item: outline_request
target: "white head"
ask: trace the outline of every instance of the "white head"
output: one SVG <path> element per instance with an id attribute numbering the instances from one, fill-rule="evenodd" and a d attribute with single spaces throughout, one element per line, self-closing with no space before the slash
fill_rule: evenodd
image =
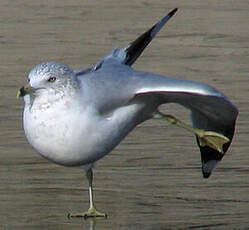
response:
<path id="1" fill-rule="evenodd" d="M 74 91 L 73 89 L 77 88 L 77 81 L 74 72 L 67 66 L 59 63 L 53 62 L 47 62 L 39 64 L 33 68 L 31 70 L 28 76 L 28 81 L 29 85 L 20 89 L 19 95 L 24 97 L 26 103 L 30 102 L 30 95 L 33 100 L 39 98 L 40 103 L 46 103 L 58 100 L 66 95 L 68 95 Z"/>

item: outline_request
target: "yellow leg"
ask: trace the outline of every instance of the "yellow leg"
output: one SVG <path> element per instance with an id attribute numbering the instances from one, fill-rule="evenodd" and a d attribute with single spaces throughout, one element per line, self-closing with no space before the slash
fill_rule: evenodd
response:
<path id="1" fill-rule="evenodd" d="M 88 210 L 88 211 L 80 213 L 74 213 L 67 215 L 71 218 L 72 217 L 79 217 L 90 218 L 90 217 L 94 218 L 98 217 L 102 217 L 106 218 L 108 216 L 104 213 L 102 213 L 96 210 L 95 206 L 94 208 L 93 195 L 93 187 L 92 189 L 93 174 L 92 169 L 89 169 L 86 174 L 89 184 L 89 194 L 90 206 Z"/>
<path id="2" fill-rule="evenodd" d="M 197 136 L 199 140 L 200 146 L 207 146 L 216 150 L 220 152 L 220 153 L 224 153 L 223 150 L 223 145 L 231 140 L 228 138 L 223 135 L 216 132 L 211 131 L 207 131 L 200 129 L 191 127 L 190 125 L 186 124 L 178 119 L 171 115 L 167 115 L 160 112 L 159 113 L 160 115 L 170 123 L 183 128 L 193 133 Z"/>

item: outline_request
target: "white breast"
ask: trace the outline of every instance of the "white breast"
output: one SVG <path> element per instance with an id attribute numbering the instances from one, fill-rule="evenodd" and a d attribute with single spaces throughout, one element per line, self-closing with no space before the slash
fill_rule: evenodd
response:
<path id="1" fill-rule="evenodd" d="M 29 142 L 42 156 L 51 160 L 58 164 L 69 165 L 79 165 L 88 163 L 91 159 L 92 145 L 92 138 L 90 134 L 92 128 L 86 113 L 80 114 L 79 110 L 70 108 L 70 103 L 57 103 L 49 107 L 45 107 L 41 108 L 34 104 L 30 110 L 28 106 L 25 106 L 23 120 L 25 133 Z"/>
<path id="2" fill-rule="evenodd" d="M 25 106 L 24 114 L 23 118 L 25 134 L 30 144 L 44 157 L 56 163 L 69 166 L 89 164 L 99 159 L 111 151 L 136 125 L 134 121 L 138 110 L 136 105 L 124 107 L 119 109 L 108 118 L 99 117 L 90 107 L 85 107 L 84 111 L 78 110 L 76 106 L 69 103 L 58 103 L 42 108 L 34 104 L 30 110 L 28 106 Z"/>

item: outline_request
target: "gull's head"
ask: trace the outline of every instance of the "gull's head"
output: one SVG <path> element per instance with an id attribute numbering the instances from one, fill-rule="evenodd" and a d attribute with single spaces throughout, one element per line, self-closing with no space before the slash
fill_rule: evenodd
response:
<path id="1" fill-rule="evenodd" d="M 32 69 L 28 75 L 28 86 L 21 88 L 18 92 L 18 96 L 24 97 L 24 100 L 26 96 L 30 97 L 30 96 L 34 98 L 38 96 L 44 97 L 44 95 L 52 97 L 51 100 L 55 97 L 61 97 L 66 94 L 73 90 L 71 89 L 76 87 L 76 83 L 75 76 L 74 72 L 66 65 L 54 62 L 48 62 L 42 63 L 37 65 Z"/>

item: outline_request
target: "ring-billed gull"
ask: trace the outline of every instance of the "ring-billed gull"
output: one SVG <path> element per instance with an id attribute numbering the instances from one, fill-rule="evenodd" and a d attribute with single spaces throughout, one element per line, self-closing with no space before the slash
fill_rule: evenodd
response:
<path id="1" fill-rule="evenodd" d="M 204 178 L 208 177 L 229 148 L 233 137 L 238 110 L 225 96 L 215 89 L 205 84 L 157 75 L 133 70 L 131 66 L 150 42 L 164 25 L 175 13 L 178 9 L 174 9 L 156 24 L 125 48 L 113 50 L 92 67 L 85 70 L 75 71 L 65 65 L 54 62 L 43 63 L 36 66 L 31 70 L 28 76 L 28 86 L 20 89 L 18 95 L 24 97 L 25 105 L 23 115 L 24 130 L 28 141 L 42 156 L 58 164 L 66 166 L 81 166 L 85 169 L 89 185 L 90 209 L 86 212 L 70 215 L 87 217 L 106 216 L 96 210 L 93 201 L 93 192 L 92 188 L 93 174 L 92 168 L 95 162 L 107 154 L 121 142 L 123 138 L 139 124 L 149 119 L 156 118 L 165 119 L 171 123 L 182 127 L 195 134 L 201 154 L 202 170 Z M 166 115 L 159 111 L 159 106 L 165 103 L 177 103 L 191 110 L 191 118 L 192 126 L 184 123 L 171 115 Z"/>

